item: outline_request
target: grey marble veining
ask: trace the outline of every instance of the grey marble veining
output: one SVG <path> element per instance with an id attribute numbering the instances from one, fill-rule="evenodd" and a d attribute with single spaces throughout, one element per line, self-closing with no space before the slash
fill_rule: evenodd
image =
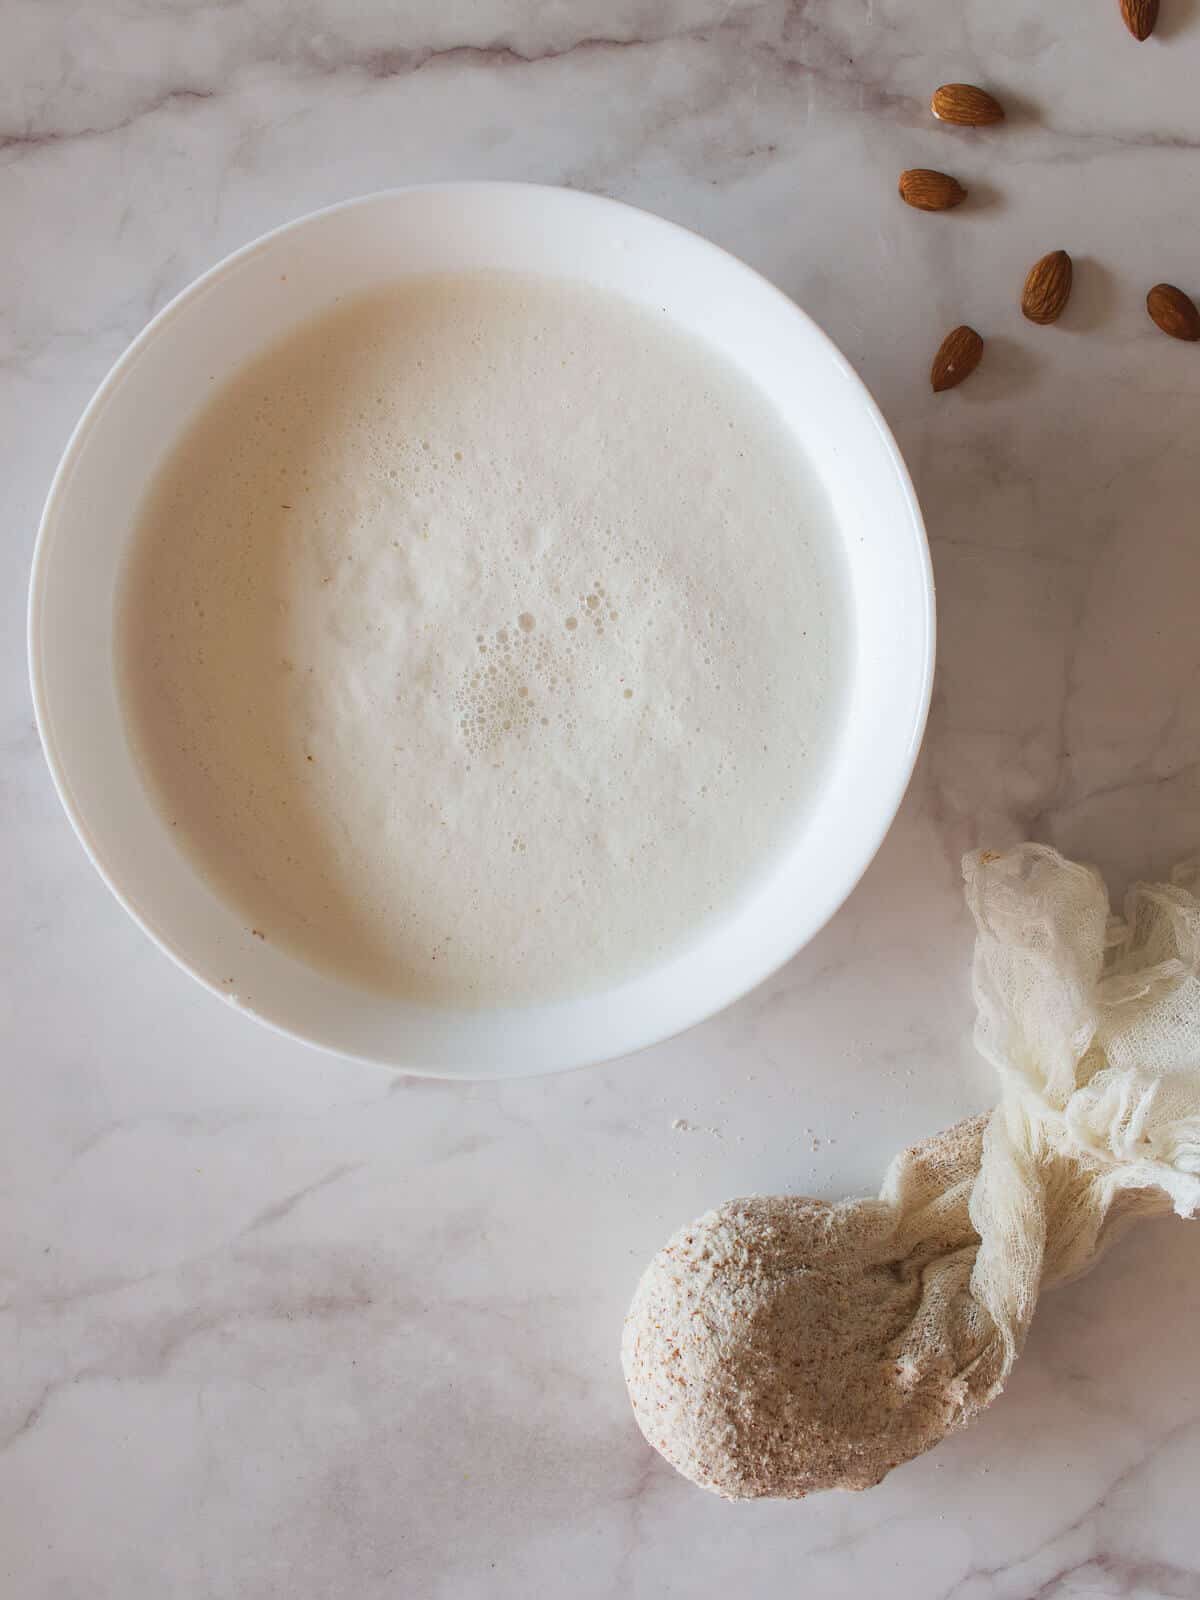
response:
<path id="1" fill-rule="evenodd" d="M 491 0 L 367 8 L 339 0 L 6 2 L 0 108 L 0 504 L 0 1018 L 6 1047 L 0 1189 L 0 1586 L 14 1600 L 377 1597 L 759 1595 L 958 1600 L 1200 1596 L 1194 1485 L 1200 1468 L 1200 1235 L 1180 1222 L 1144 1229 L 1088 1279 L 1045 1302 L 1008 1394 L 976 1427 L 863 1496 L 730 1508 L 690 1488 L 646 1450 L 629 1416 L 616 1357 L 621 1317 L 640 1266 L 674 1224 L 730 1193 L 794 1186 L 829 1196 L 873 1188 L 895 1146 L 990 1102 L 991 1084 L 970 1046 L 969 931 L 956 871 L 964 847 L 1033 836 L 1099 862 L 1116 888 L 1200 848 L 1200 353 L 1157 335 L 1141 308 L 1146 287 L 1167 278 L 1200 295 L 1200 11 L 1193 0 L 1165 0 L 1158 34 L 1135 46 L 1108 0 L 931 0 L 764 0 Z M 255 234 L 313 207 L 388 184 L 456 176 L 529 178 L 609 192 L 698 228 L 765 271 L 829 329 L 879 398 L 909 459 L 928 519 L 940 597 L 939 679 L 925 754 L 898 823 L 860 888 L 825 933 L 766 986 L 688 1036 L 606 1069 L 529 1083 L 459 1087 L 407 1080 L 327 1060 L 261 1031 L 204 995 L 149 947 L 93 875 L 56 804 L 33 729 L 23 664 L 24 592 L 39 504 L 71 426 L 102 373 L 143 323 L 198 272 Z M 1060 245 L 1077 259 L 1077 292 L 1057 328 L 1024 325 L 1016 301 L 1029 263 Z M 954 77 L 988 83 L 1012 109 L 1005 127 L 967 134 L 930 121 L 928 92 Z M 940 335 L 965 320 L 988 338 L 985 364 L 959 392 L 933 397 L 925 376 Z M 895 197 L 899 169 L 924 163 L 956 172 L 972 195 L 953 216 L 918 216 Z"/>

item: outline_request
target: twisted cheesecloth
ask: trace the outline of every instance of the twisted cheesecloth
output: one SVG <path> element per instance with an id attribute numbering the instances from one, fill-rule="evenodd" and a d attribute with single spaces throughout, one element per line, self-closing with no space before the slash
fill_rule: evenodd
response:
<path id="1" fill-rule="evenodd" d="M 1177 868 L 1170 883 L 1132 887 L 1122 917 L 1111 916 L 1101 876 L 1046 847 L 1029 843 L 1004 854 L 977 852 L 964 860 L 967 899 L 978 928 L 974 965 L 978 1047 L 1000 1074 L 1001 1100 L 993 1113 L 965 1121 L 893 1158 L 878 1198 L 830 1204 L 798 1196 L 733 1199 L 677 1233 L 654 1258 L 638 1285 L 625 1325 L 621 1360 L 637 1420 L 648 1441 L 691 1480 L 728 1498 L 797 1497 L 825 1488 L 867 1488 L 968 1421 L 999 1394 L 1024 1342 L 1040 1292 L 1078 1277 L 1136 1219 L 1169 1211 L 1192 1217 L 1200 1199 L 1200 859 Z"/>

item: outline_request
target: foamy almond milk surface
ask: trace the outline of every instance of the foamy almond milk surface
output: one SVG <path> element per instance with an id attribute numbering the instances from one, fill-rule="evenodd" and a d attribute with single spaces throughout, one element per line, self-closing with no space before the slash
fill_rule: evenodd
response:
<path id="1" fill-rule="evenodd" d="M 665 316 L 580 285 L 518 275 L 433 277 L 337 305 L 245 366 L 209 402 L 151 484 L 118 599 L 119 678 L 131 741 L 157 804 L 208 881 L 268 939 L 357 983 L 435 1003 L 506 1005 L 573 993 L 613 983 L 675 951 L 746 892 L 803 819 L 828 757 L 844 683 L 849 626 L 832 512 L 813 469 L 750 381 Z"/>

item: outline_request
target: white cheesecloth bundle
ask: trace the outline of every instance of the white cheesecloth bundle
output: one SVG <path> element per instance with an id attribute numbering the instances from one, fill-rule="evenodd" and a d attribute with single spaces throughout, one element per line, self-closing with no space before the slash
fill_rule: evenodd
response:
<path id="1" fill-rule="evenodd" d="M 830 1204 L 797 1196 L 730 1200 L 675 1235 L 642 1275 L 625 1326 L 621 1359 L 638 1423 L 649 1442 L 689 1479 L 726 1497 L 799 1496 L 828 1487 L 866 1488 L 973 1417 L 999 1393 L 1024 1342 L 1039 1292 L 1084 1273 L 1132 1220 L 1169 1211 L 1192 1217 L 1200 1198 L 1200 860 L 1176 868 L 1170 884 L 1134 886 L 1121 919 L 1112 915 L 1099 873 L 1031 843 L 1004 854 L 977 853 L 964 860 L 967 898 L 979 929 L 974 964 L 978 1048 L 1001 1074 L 1001 1104 L 895 1157 L 878 1198 Z"/>

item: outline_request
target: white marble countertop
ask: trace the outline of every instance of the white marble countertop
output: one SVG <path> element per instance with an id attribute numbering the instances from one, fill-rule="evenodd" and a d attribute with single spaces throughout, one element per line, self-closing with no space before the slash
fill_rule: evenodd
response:
<path id="1" fill-rule="evenodd" d="M 730 1194 L 792 1187 L 831 1197 L 873 1189 L 895 1148 L 991 1102 L 993 1085 L 970 1045 L 969 932 L 956 866 L 964 846 L 1032 836 L 1099 863 L 1117 889 L 1200 846 L 1200 350 L 1159 336 L 1141 309 L 1146 287 L 1164 278 L 1200 294 L 1200 13 L 1194 0 L 1164 0 L 1160 33 L 1136 46 L 1108 0 L 927 0 L 470 0 L 359 8 L 348 0 L 6 1 L 0 109 L 0 495 L 4 509 L 0 609 L 0 1007 L 5 1045 L 0 1145 L 0 1589 L 11 1600 L 735 1595 L 960 1600 L 1200 1596 L 1199 1232 L 1178 1221 L 1147 1227 L 1043 1307 L 1007 1395 L 976 1426 L 866 1495 L 731 1507 L 688 1486 L 647 1449 L 632 1422 L 616 1357 L 621 1319 L 641 1265 L 675 1225 Z M 23 664 L 23 601 L 38 510 L 58 454 L 88 394 L 143 322 L 201 270 L 247 239 L 308 209 L 381 186 L 455 176 L 529 178 L 614 194 L 700 229 L 773 277 L 831 332 L 877 395 L 909 459 L 927 515 L 939 588 L 941 641 L 935 705 L 922 762 L 898 824 L 850 904 L 806 951 L 745 1002 L 681 1039 L 603 1070 L 502 1086 L 430 1084 L 339 1063 L 274 1037 L 207 996 L 152 949 L 94 876 L 58 808 L 34 733 Z M 1077 292 L 1058 328 L 1024 325 L 1015 304 L 1027 265 L 1059 245 L 1077 258 Z M 990 84 L 1012 108 L 1004 128 L 965 135 L 929 120 L 929 91 L 955 77 Z M 960 320 L 988 337 L 985 364 L 962 390 L 934 398 L 926 380 L 932 348 Z M 947 166 L 973 189 L 961 212 L 923 217 L 895 197 L 901 167 Z"/>

